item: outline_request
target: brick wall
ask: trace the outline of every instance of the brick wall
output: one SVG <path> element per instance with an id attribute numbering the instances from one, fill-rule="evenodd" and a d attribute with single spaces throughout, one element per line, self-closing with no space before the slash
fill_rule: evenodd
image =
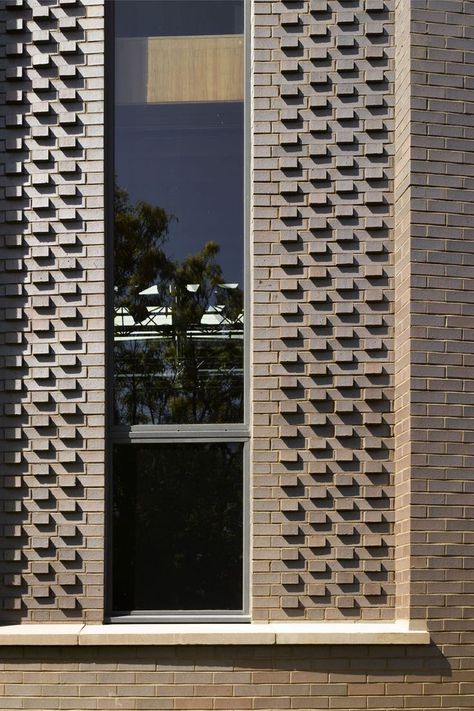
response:
<path id="1" fill-rule="evenodd" d="M 383 709 L 474 709 L 472 508 L 473 406 L 472 256 L 474 195 L 474 6 L 461 0 L 293 0 L 282 3 L 253 1 L 253 331 L 253 616 L 255 620 L 387 619 L 410 616 L 429 625 L 434 643 L 428 647 L 142 648 L 1 648 L 0 653 L 0 708 L 61 709 Z M 103 494 L 103 256 L 102 161 L 103 7 L 102 0 L 8 0 L 1 6 L 1 139 L 5 161 L 0 177 L 2 194 L 0 307 L 2 475 L 0 559 L 2 622 L 102 620 Z"/>
<path id="2" fill-rule="evenodd" d="M 0 225 L 1 295 L 0 339 L 2 376 L 0 393 L 1 451 L 0 621 L 57 621 L 71 619 L 102 620 L 103 591 L 104 367 L 103 60 L 103 3 L 92 0 L 63 0 L 59 3 L 28 0 L 6 0 L 1 7 L 1 143 L 4 160 L 0 175 L 2 218 Z"/>
<path id="3" fill-rule="evenodd" d="M 335 0 L 271 3 L 258 0 L 254 5 L 254 294 L 254 549 L 254 615 L 256 619 L 387 619 L 393 615 L 392 482 L 392 320 L 393 120 L 394 88 L 392 3 L 375 0 L 348 3 Z"/>
<path id="4" fill-rule="evenodd" d="M 411 615 L 415 618 L 427 619 L 436 641 L 448 657 L 453 676 L 451 704 L 474 708 L 473 679 L 474 588 L 473 521 L 474 407 L 474 332 L 473 328 L 474 272 L 474 72 L 474 8 L 471 2 L 418 2 L 412 11 L 412 50 L 411 275 L 411 508 Z"/>
<path id="5" fill-rule="evenodd" d="M 410 29 L 411 11 L 410 0 L 397 0 L 395 10 L 395 82 L 394 181 L 394 347 L 394 400 L 393 404 L 394 418 L 394 456 L 395 538 L 396 606 L 398 615 L 405 618 L 409 617 L 410 578 L 410 475 L 411 471 L 410 388 L 411 361 L 410 352 L 411 323 L 410 319 L 411 251 L 411 37 Z"/>
<path id="6" fill-rule="evenodd" d="M 385 711 L 403 709 L 432 711 L 439 708 L 459 711 L 472 708 L 472 675 L 470 671 L 461 672 L 453 682 L 449 665 L 436 648 L 373 647 L 283 647 L 278 650 L 213 648 L 160 649 L 133 648 L 109 650 L 102 648 L 81 649 L 74 652 L 58 649 L 27 649 L 20 651 L 6 648 L 0 663 L 0 704 L 2 709 L 20 708 L 38 711 L 58 709 L 121 709 L 125 711 L 165 709 L 183 711 L 187 709 L 243 711 L 248 710 L 308 709 L 315 711 L 330 709 Z"/>

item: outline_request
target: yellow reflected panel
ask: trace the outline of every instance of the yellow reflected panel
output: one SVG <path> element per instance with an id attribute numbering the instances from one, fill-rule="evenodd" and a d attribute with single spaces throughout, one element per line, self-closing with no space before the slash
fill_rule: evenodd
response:
<path id="1" fill-rule="evenodd" d="M 152 37 L 147 39 L 147 69 L 146 102 L 153 103 L 244 101 L 244 70 L 243 35 L 226 35 Z"/>

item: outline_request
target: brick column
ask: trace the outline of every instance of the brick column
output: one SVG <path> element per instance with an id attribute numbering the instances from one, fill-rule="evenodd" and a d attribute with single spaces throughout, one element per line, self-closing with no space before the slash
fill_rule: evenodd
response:
<path id="1" fill-rule="evenodd" d="M 412 16 L 412 157 L 411 161 L 412 205 L 412 348 L 412 472 L 412 617 L 429 618 L 431 629 L 440 633 L 434 639 L 450 644 L 466 644 L 458 649 L 459 656 L 473 654 L 469 645 L 474 624 L 472 597 L 472 508 L 474 449 L 474 65 L 474 8 L 472 2 L 437 2 L 431 0 L 414 4 Z M 458 634 L 460 619 L 464 633 Z"/>
<path id="2" fill-rule="evenodd" d="M 436 642 L 454 644 L 466 641 L 473 626 L 472 602 L 470 594 L 472 561 L 472 515 L 468 503 L 473 490 L 472 471 L 474 460 L 474 307 L 474 55 L 471 49 L 474 35 L 474 9 L 471 2 L 438 2 L 431 0 L 409 3 L 400 0 L 397 7 L 397 41 L 396 218 L 396 350 L 397 360 L 395 390 L 396 434 L 395 438 L 397 493 L 397 590 L 399 594 L 399 614 L 428 620 Z M 459 647 L 455 655 L 461 657 L 470 652 Z M 458 634 L 461 619 L 465 635 Z"/>
<path id="3" fill-rule="evenodd" d="M 104 336 L 103 91 L 103 0 L 63 0 L 47 4 L 33 0 L 5 0 L 1 9 L 2 37 L 0 63 L 2 100 L 1 117 L 1 148 L 5 159 L 0 177 L 2 196 L 0 244 L 2 306 L 0 334 L 2 380 L 0 393 L 1 451 L 1 553 L 0 620 L 4 622 L 32 621 L 103 620 Z"/>
<path id="4" fill-rule="evenodd" d="M 392 485 L 392 278 L 393 28 L 392 1 L 368 0 L 349 6 L 336 0 L 269 2 L 255 0 L 254 7 L 253 54 L 254 230 L 253 234 L 254 360 L 254 455 L 252 468 L 254 487 L 254 562 L 253 591 L 254 619 L 387 619 L 393 616 Z"/>

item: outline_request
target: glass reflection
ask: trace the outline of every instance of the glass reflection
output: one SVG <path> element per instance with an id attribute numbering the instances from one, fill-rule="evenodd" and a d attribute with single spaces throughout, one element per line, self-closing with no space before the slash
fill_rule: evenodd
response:
<path id="1" fill-rule="evenodd" d="M 131 206 L 124 190 L 116 189 L 116 214 L 115 359 L 115 413 L 117 422 L 130 424 L 151 423 L 172 423 L 235 422 L 242 418 L 243 305 L 242 292 L 237 283 L 225 283 L 217 259 L 219 248 L 215 242 L 207 242 L 199 253 L 187 257 L 181 262 L 168 258 L 165 248 L 170 218 L 163 209 L 141 202 Z"/>
<path id="2" fill-rule="evenodd" d="M 117 184 L 115 199 L 115 424 L 220 423 L 242 421 L 243 415 L 243 148 L 243 2 L 239 0 L 214 0 L 209 3 L 190 0 L 122 0 L 116 4 L 115 165 Z"/>

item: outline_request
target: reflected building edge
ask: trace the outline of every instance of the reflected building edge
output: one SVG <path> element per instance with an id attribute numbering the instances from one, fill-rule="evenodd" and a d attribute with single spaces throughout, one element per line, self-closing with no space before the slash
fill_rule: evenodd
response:
<path id="1" fill-rule="evenodd" d="M 243 311 L 234 318 L 225 304 L 219 303 L 209 303 L 196 320 L 184 322 L 179 313 L 179 306 L 147 306 L 147 317 L 136 323 L 127 307 L 117 307 L 115 311 L 115 412 L 117 424 L 235 422 L 242 421 L 243 339 Z M 220 290 L 216 287 L 217 299 Z"/>

